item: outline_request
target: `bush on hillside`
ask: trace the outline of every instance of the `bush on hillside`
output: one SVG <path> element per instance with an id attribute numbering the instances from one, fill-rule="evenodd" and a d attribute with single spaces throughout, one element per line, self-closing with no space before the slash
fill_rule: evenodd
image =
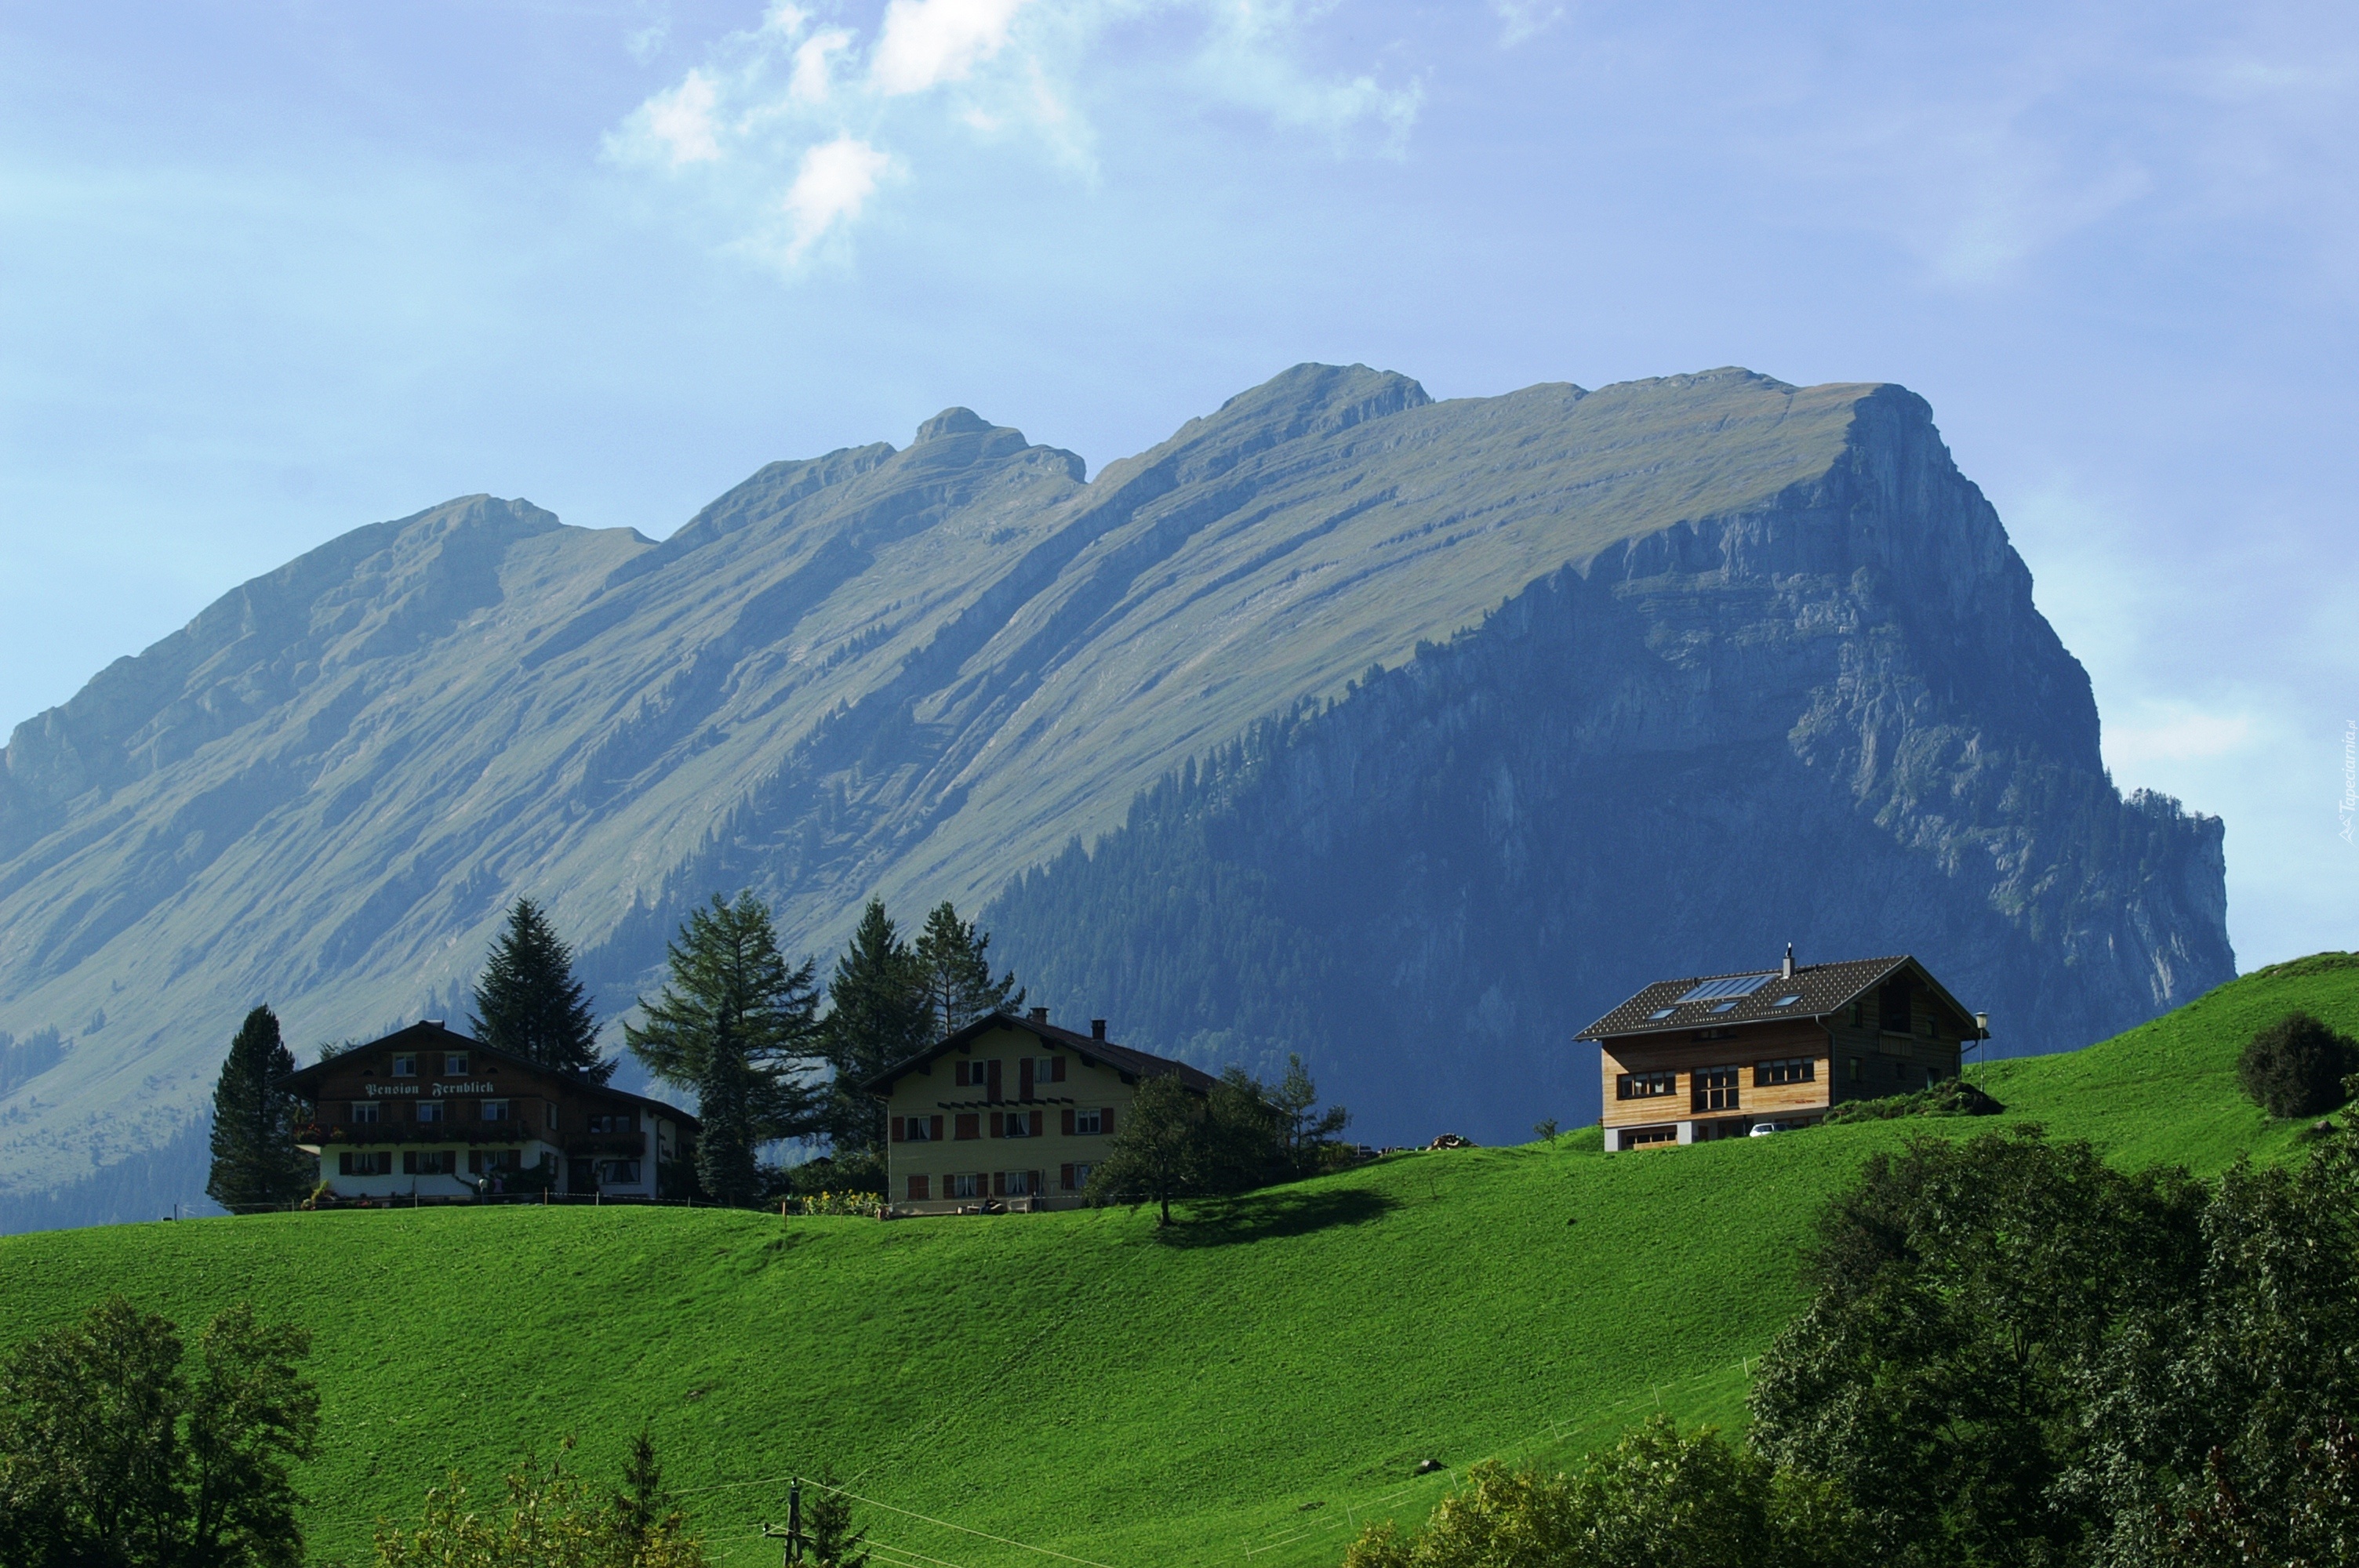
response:
<path id="1" fill-rule="evenodd" d="M 1390 1523 L 1365 1530 L 1347 1551 L 1343 1568 L 1632 1568 L 1673 1563 L 1684 1568 L 1813 1568 L 1858 1563 L 1860 1541 L 1852 1512 L 1832 1484 L 1781 1469 L 1707 1425 L 1683 1435 L 1669 1417 L 1658 1414 L 1603 1453 L 1589 1456 L 1577 1476 L 1483 1462 L 1470 1468 L 1465 1487 L 1443 1499 L 1418 1536 L 1404 1540 Z"/>
<path id="2" fill-rule="evenodd" d="M 373 1568 L 708 1568 L 710 1559 L 662 1478 L 648 1439 L 643 1433 L 636 1443 L 619 1491 L 604 1493 L 565 1466 L 562 1454 L 544 1466 L 529 1456 L 506 1477 L 506 1518 L 473 1495 L 467 1476 L 454 1470 L 445 1486 L 429 1490 L 421 1521 L 409 1529 L 379 1524 Z M 564 1453 L 575 1446 L 570 1435 L 560 1443 Z"/>
<path id="3" fill-rule="evenodd" d="M 2238 1076 L 2247 1094 L 2271 1116 L 2280 1118 L 2316 1116 L 2334 1108 L 2345 1100 L 2343 1077 L 2359 1068 L 2359 1044 L 2306 1012 L 2294 1012 L 2256 1034 L 2239 1057 Z"/>
<path id="4" fill-rule="evenodd" d="M 2003 1104 L 1962 1078 L 1946 1079 L 1912 1093 L 1844 1103 L 1833 1108 L 1824 1119 L 1831 1124 L 1923 1116 L 1943 1117 L 1995 1115 L 2006 1109 Z"/>

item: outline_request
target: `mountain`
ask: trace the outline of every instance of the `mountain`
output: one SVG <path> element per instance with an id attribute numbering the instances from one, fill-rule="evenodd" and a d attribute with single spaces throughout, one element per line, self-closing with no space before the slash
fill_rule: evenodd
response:
<path id="1" fill-rule="evenodd" d="M 1434 403 L 1413 380 L 1361 367 L 1299 366 L 1088 480 L 1081 459 L 952 408 L 898 451 L 884 443 L 764 468 L 666 538 L 571 528 L 529 503 L 475 496 L 351 533 L 246 586 L 13 733 L 0 774 L 0 1030 L 71 1036 L 71 1049 L 0 1099 L 0 1184 L 10 1225 L 126 1214 L 123 1162 L 186 1147 L 236 1018 L 267 1000 L 299 1043 L 362 1037 L 409 1017 L 463 1015 L 467 986 L 509 898 L 547 904 L 610 1014 L 647 984 L 682 914 L 716 890 L 761 892 L 795 946 L 825 953 L 872 892 L 906 914 L 943 898 L 988 908 L 1003 954 L 1062 1016 L 1106 1015 L 1131 1043 L 1266 1066 L 1298 1048 L 1376 1141 L 1457 1128 L 1481 1138 L 1594 1109 L 1593 1067 L 1570 1034 L 1645 979 L 1775 958 L 1914 950 L 2022 1050 L 2074 1046 L 2155 1015 L 2229 976 L 2220 824 L 2106 779 L 2088 680 L 2032 604 L 2030 579 L 1991 506 L 1953 467 L 1921 399 L 1888 384 L 1798 388 L 1742 370 Z"/>

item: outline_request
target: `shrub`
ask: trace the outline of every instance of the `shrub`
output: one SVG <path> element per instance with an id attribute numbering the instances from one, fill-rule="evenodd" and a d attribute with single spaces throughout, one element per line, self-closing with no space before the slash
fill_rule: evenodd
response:
<path id="1" fill-rule="evenodd" d="M 1922 1116 L 1979 1116 L 1997 1114 L 2006 1108 L 2003 1104 L 1962 1078 L 1946 1079 L 1912 1093 L 1847 1102 L 1837 1107 L 1823 1119 L 1830 1124 Z"/>
<path id="2" fill-rule="evenodd" d="M 2238 1061 L 2239 1078 L 2248 1095 L 2272 1117 L 2291 1118 L 2319 1115 L 2344 1103 L 2343 1076 L 2359 1067 L 2359 1045 L 2308 1013 L 2295 1012 L 2255 1034 Z"/>

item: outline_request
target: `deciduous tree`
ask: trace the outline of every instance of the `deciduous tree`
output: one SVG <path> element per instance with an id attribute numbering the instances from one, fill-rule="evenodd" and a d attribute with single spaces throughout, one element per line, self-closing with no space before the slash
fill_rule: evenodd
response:
<path id="1" fill-rule="evenodd" d="M 473 1030 L 485 1044 L 546 1066 L 581 1075 L 594 1083 L 606 1083 L 617 1064 L 601 1057 L 597 1049 L 597 1020 L 573 971 L 571 949 L 559 938 L 541 909 L 529 899 L 518 898 L 511 909 L 506 926 L 494 945 L 474 990 Z"/>
<path id="2" fill-rule="evenodd" d="M 206 1193 L 230 1209 L 289 1203 L 303 1197 L 316 1178 L 316 1162 L 297 1146 L 295 1135 L 310 1116 L 306 1102 L 279 1086 L 295 1069 L 295 1060 L 281 1040 L 278 1021 L 268 1007 L 256 1007 L 248 1013 L 232 1042 L 214 1090 L 211 1145 L 212 1165 Z"/>
<path id="3" fill-rule="evenodd" d="M 2273 1117 L 2291 1118 L 2321 1115 L 2345 1102 L 2344 1076 L 2359 1069 L 2359 1045 L 2307 1012 L 2296 1012 L 2256 1033 L 2239 1056 L 2239 1077 L 2249 1096 Z"/>
<path id="4" fill-rule="evenodd" d="M 1160 1226 L 1171 1225 L 1171 1201 L 1195 1189 L 1201 1158 L 1205 1100 L 1189 1089 L 1174 1073 L 1144 1077 L 1109 1142 L 1104 1157 L 1093 1166 L 1087 1189 L 1102 1200 L 1157 1203 Z"/>
<path id="5" fill-rule="evenodd" d="M 812 963 L 791 968 L 778 951 L 768 911 L 749 891 L 731 903 L 715 893 L 709 907 L 695 911 L 669 946 L 669 980 L 657 1000 L 639 1001 L 645 1022 L 625 1028 L 626 1045 L 656 1078 L 696 1094 L 700 1123 L 696 1156 L 700 1181 L 716 1202 L 745 1206 L 760 1195 L 756 1155 L 760 1143 L 816 1130 L 820 1105 L 806 1077 L 821 1061 Z"/>
<path id="6" fill-rule="evenodd" d="M 309 1349 L 309 1336 L 298 1328 L 264 1325 L 243 1302 L 222 1311 L 201 1334 L 191 1368 L 176 1325 L 116 1296 L 95 1305 L 80 1323 L 28 1340 L 0 1368 L 0 1565 L 22 1568 L 293 1568 L 301 1562 L 303 1541 L 291 1466 L 310 1455 L 318 1429 L 318 1398 L 298 1365 Z"/>
<path id="7" fill-rule="evenodd" d="M 661 1484 L 650 1445 L 643 1434 L 625 1476 L 625 1492 L 603 1498 L 563 1461 L 575 1444 L 566 1437 L 560 1456 L 544 1465 L 529 1456 L 506 1477 L 506 1518 L 476 1501 L 468 1476 L 454 1470 L 443 1486 L 428 1491 L 422 1519 L 414 1528 L 380 1526 L 375 1538 L 375 1568 L 706 1568 L 710 1558 Z"/>

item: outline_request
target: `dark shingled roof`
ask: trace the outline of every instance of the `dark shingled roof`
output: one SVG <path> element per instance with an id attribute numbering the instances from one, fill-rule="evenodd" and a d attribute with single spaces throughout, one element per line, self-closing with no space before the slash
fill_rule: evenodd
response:
<path id="1" fill-rule="evenodd" d="M 1653 982 L 1575 1036 L 1582 1040 L 1690 1031 L 1702 1026 L 1719 1027 L 1796 1017 L 1815 1018 L 1833 1013 L 1904 968 L 1909 968 L 1965 1021 L 1973 1016 L 1911 957 L 1903 955 L 1797 967 L 1789 979 L 1777 968 L 1729 975 L 1688 977 Z M 1760 987 L 1739 998 L 1713 997 L 1683 1003 L 1677 1000 L 1707 981 L 1747 979 L 1767 976 Z M 1715 1011 L 1722 1002 L 1734 1000 L 1734 1007 Z M 1779 1000 L 1790 996 L 1799 999 L 1780 1007 Z M 1665 1018 L 1652 1015 L 1669 1008 Z"/>
<path id="2" fill-rule="evenodd" d="M 333 1054 L 276 1081 L 277 1086 L 316 1102 L 319 1082 L 328 1070 L 344 1064 L 346 1058 L 389 1047 L 417 1050 L 463 1050 L 526 1070 L 531 1074 L 562 1081 L 574 1091 L 628 1104 L 679 1122 L 692 1130 L 701 1130 L 697 1117 L 670 1103 L 587 1081 L 583 1076 L 549 1067 L 497 1049 L 450 1029 L 439 1021 L 428 1020 L 413 1023 L 377 1039 Z"/>
<path id="3" fill-rule="evenodd" d="M 994 1028 L 1008 1028 L 1033 1034 L 1049 1046 L 1071 1050 L 1082 1057 L 1114 1068 L 1129 1079 L 1176 1074 L 1188 1087 L 1200 1093 L 1209 1093 L 1218 1081 L 1196 1067 L 1038 1021 L 995 1011 L 962 1028 L 939 1043 L 868 1078 L 861 1087 L 873 1096 L 888 1096 L 896 1080 L 968 1044 Z"/>

